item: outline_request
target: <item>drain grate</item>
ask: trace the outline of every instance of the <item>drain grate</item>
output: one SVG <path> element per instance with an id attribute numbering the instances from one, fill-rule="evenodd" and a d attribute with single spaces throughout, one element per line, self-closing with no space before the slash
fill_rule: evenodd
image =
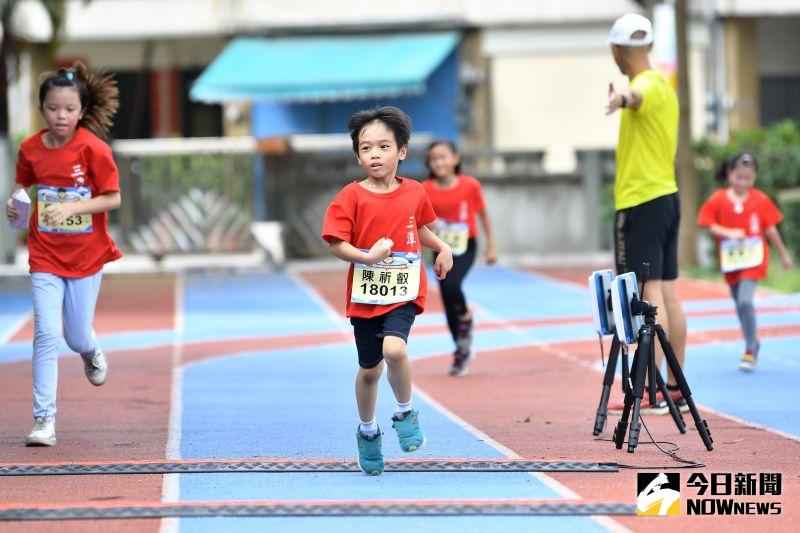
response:
<path id="1" fill-rule="evenodd" d="M 248 461 L 236 460 L 157 460 L 120 463 L 19 464 L 0 465 L 0 476 L 96 475 L 101 474 L 167 474 L 255 472 L 273 473 L 288 472 L 359 472 L 358 463 L 352 460 L 316 460 L 302 461 L 269 459 Z M 385 472 L 617 472 L 619 467 L 616 463 L 509 460 L 504 459 L 490 460 L 460 460 L 432 459 L 428 460 L 402 460 L 386 462 Z"/>
<path id="2" fill-rule="evenodd" d="M 509 515 L 522 516 L 530 515 L 543 516 L 636 515 L 636 505 L 630 504 L 601 502 L 597 503 L 554 502 L 510 500 L 506 501 L 446 501 L 424 502 L 415 501 L 371 502 L 250 502 L 243 503 L 215 502 L 156 503 L 148 504 L 101 506 L 39 507 L 0 508 L 0 521 L 131 519 L 178 517 L 278 517 L 301 516 L 452 516 L 474 515 L 495 516 Z"/>

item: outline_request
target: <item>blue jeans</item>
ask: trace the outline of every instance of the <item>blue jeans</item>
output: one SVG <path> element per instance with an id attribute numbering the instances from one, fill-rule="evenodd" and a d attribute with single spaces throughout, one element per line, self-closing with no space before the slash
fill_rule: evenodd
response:
<path id="1" fill-rule="evenodd" d="M 83 278 L 64 278 L 53 274 L 37 272 L 31 274 L 33 293 L 34 319 L 34 334 L 32 367 L 33 371 L 34 417 L 55 416 L 58 366 L 59 342 L 62 335 L 62 319 L 63 324 L 64 337 L 69 348 L 85 357 L 91 357 L 99 346 L 97 338 L 92 326 L 97 298 L 102 278 L 102 271 Z"/>

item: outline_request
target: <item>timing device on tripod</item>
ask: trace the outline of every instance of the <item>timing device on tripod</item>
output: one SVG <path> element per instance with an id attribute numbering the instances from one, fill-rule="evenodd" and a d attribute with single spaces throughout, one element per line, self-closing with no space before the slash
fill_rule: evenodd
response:
<path id="1" fill-rule="evenodd" d="M 594 327 L 599 336 L 602 355 L 604 335 L 613 335 L 600 401 L 596 415 L 593 435 L 599 435 L 605 426 L 609 396 L 615 375 L 617 362 L 621 354 L 622 364 L 622 386 L 625 397 L 622 416 L 615 429 L 613 439 L 618 450 L 622 448 L 630 419 L 630 429 L 628 435 L 628 452 L 633 453 L 638 443 L 641 426 L 640 411 L 646 387 L 650 405 L 657 405 L 657 390 L 661 391 L 662 396 L 677 427 L 682 434 L 686 432 L 685 424 L 679 411 L 667 390 L 660 371 L 655 364 L 655 345 L 656 339 L 663 349 L 667 363 L 687 404 L 703 443 L 709 451 L 713 450 L 713 443 L 707 423 L 699 415 L 691 395 L 691 391 L 664 330 L 656 321 L 657 307 L 639 298 L 638 286 L 635 273 L 622 274 L 614 278 L 611 270 L 601 270 L 592 273 L 587 279 Z M 628 347 L 632 344 L 637 344 L 630 370 L 628 366 Z M 642 291 L 646 281 L 646 274 L 642 282 Z M 649 265 L 645 264 L 645 271 L 649 271 Z"/>

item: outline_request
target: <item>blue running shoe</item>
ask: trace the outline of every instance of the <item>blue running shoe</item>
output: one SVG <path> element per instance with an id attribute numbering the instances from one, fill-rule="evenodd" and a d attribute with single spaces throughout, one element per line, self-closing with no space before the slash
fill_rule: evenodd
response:
<path id="1" fill-rule="evenodd" d="M 401 449 L 405 452 L 413 452 L 418 450 L 425 444 L 426 440 L 421 431 L 418 419 L 419 414 L 417 410 L 410 410 L 400 415 L 392 416 L 393 423 L 392 426 L 397 432 Z"/>
<path id="2" fill-rule="evenodd" d="M 360 429 L 357 429 L 357 442 L 359 454 L 359 467 L 361 471 L 369 475 L 378 475 L 382 473 L 384 469 L 384 461 L 382 451 L 382 435 L 380 431 L 375 435 L 371 437 L 366 436 L 361 433 Z"/>

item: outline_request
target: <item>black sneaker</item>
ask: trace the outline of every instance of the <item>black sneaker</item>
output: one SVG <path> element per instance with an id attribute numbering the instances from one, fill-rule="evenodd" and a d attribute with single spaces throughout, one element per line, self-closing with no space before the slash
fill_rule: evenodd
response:
<path id="1" fill-rule="evenodd" d="M 453 354 L 453 362 L 449 371 L 450 376 L 463 376 L 468 373 L 469 353 L 465 354 L 460 351 L 461 350 L 456 350 Z"/>
<path id="2" fill-rule="evenodd" d="M 457 350 L 464 354 L 469 354 L 471 351 L 472 339 L 473 319 L 471 318 L 466 321 L 459 320 L 456 342 Z"/>
<path id="3" fill-rule="evenodd" d="M 672 390 L 668 389 L 670 396 L 678 409 L 680 413 L 685 413 L 689 411 L 688 405 L 680 390 Z M 659 403 L 659 405 L 668 408 L 666 401 L 662 399 Z"/>

